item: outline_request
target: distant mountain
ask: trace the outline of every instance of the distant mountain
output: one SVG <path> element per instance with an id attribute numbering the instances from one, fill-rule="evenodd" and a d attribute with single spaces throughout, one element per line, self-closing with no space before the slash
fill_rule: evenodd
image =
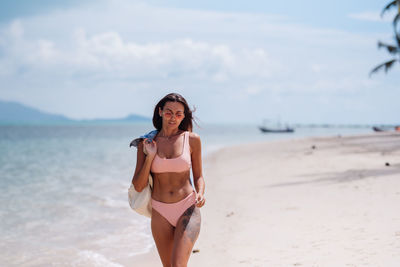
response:
<path id="1" fill-rule="evenodd" d="M 151 118 L 146 117 L 139 115 L 131 114 L 121 120 L 128 121 L 143 122 L 147 122 L 151 121 Z"/>
<path id="2" fill-rule="evenodd" d="M 134 123 L 141 122 L 151 122 L 151 118 L 139 115 L 131 114 L 123 118 L 111 118 L 113 119 L 107 118 L 102 118 L 86 120 L 80 120 L 83 122 L 136 122 Z"/>
<path id="3" fill-rule="evenodd" d="M 66 117 L 62 115 L 51 114 L 39 110 L 16 102 L 12 102 L 0 101 L 0 123 L 25 123 L 48 122 L 66 122 L 71 120 Z"/>
<path id="4" fill-rule="evenodd" d="M 67 122 L 128 122 L 151 122 L 151 118 L 133 114 L 127 116 L 123 118 L 107 119 L 76 120 L 70 119 L 62 115 L 52 114 L 41 111 L 35 108 L 30 107 L 17 102 L 13 102 L 3 101 L 0 100 L 0 123 L 15 123 L 19 124 L 22 123 L 44 123 Z"/>

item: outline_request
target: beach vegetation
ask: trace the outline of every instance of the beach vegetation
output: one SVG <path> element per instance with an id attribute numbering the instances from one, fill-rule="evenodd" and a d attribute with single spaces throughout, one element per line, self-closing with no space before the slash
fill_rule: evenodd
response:
<path id="1" fill-rule="evenodd" d="M 390 10 L 397 8 L 397 11 L 392 22 L 394 33 L 395 44 L 389 44 L 379 41 L 378 42 L 378 48 L 385 48 L 392 57 L 391 59 L 385 62 L 378 65 L 370 71 L 370 77 L 374 73 L 384 68 L 385 74 L 396 62 L 400 64 L 400 31 L 398 28 L 398 23 L 400 19 L 400 0 L 393 0 L 384 7 L 381 13 L 381 18 Z"/>

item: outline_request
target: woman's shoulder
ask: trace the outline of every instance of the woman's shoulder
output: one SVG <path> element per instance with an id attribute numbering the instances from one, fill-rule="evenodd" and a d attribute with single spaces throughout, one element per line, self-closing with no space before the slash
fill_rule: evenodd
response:
<path id="1" fill-rule="evenodd" d="M 200 137 L 197 133 L 188 131 L 190 140 L 200 140 Z"/>
<path id="2" fill-rule="evenodd" d="M 199 146 L 201 146 L 201 142 L 200 137 L 197 133 L 191 132 L 189 132 L 189 143 L 191 148 L 201 147 Z"/>

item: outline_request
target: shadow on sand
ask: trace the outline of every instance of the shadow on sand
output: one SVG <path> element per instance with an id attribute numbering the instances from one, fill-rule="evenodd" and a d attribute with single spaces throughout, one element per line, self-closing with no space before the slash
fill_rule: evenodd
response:
<path id="1" fill-rule="evenodd" d="M 342 172 L 336 172 L 302 175 L 304 177 L 309 177 L 318 176 L 319 178 L 311 180 L 294 182 L 273 184 L 266 187 L 275 187 L 292 186 L 309 184 L 326 183 L 339 183 L 350 182 L 370 178 L 383 178 L 384 176 L 398 174 L 400 174 L 400 169 L 400 164 L 396 165 L 388 166 L 383 168 L 377 169 L 368 170 L 362 169 L 353 169 Z M 399 179 L 400 179 L 400 175 L 399 175 Z"/>

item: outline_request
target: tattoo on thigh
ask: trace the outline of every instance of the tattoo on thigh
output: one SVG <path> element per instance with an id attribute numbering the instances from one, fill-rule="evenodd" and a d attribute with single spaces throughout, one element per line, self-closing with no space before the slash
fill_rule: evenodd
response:
<path id="1" fill-rule="evenodd" d="M 195 239 L 196 240 L 200 230 L 201 217 L 198 209 L 196 209 L 195 205 L 192 205 L 191 207 L 186 210 L 182 216 L 182 228 L 181 228 L 184 233 L 185 231 L 187 235 L 194 244 Z"/>

